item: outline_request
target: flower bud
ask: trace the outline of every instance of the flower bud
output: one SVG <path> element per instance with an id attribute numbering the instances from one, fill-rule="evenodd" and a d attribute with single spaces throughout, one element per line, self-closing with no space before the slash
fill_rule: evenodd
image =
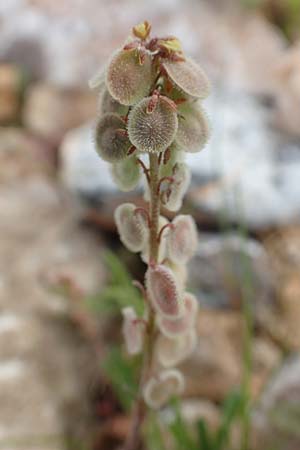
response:
<path id="1" fill-rule="evenodd" d="M 95 129 L 95 141 L 97 153 L 106 161 L 111 162 L 116 162 L 125 158 L 131 145 L 126 134 L 125 125 L 119 115 L 109 113 L 102 116 L 98 122 Z"/>
<path id="2" fill-rule="evenodd" d="M 129 203 L 125 203 L 117 207 L 114 214 L 116 223 L 120 238 L 123 243 L 130 251 L 134 252 L 138 252 L 142 250 L 146 244 L 148 237 L 149 232 L 148 225 L 144 216 L 141 212 L 137 211 L 136 213 L 136 205 Z"/>
<path id="3" fill-rule="evenodd" d="M 187 58 L 183 61 L 166 61 L 162 64 L 168 76 L 175 85 L 186 94 L 197 98 L 204 99 L 209 95 L 210 91 L 210 84 L 205 74 L 198 64 L 191 59 Z"/>
<path id="4" fill-rule="evenodd" d="M 113 98 L 105 87 L 101 91 L 99 99 L 99 107 L 98 111 L 99 115 L 102 115 L 106 113 L 115 113 L 121 116 L 125 116 L 127 114 L 128 110 L 128 106 L 123 105 L 121 104 Z"/>
<path id="5" fill-rule="evenodd" d="M 173 220 L 167 236 L 167 250 L 169 259 L 176 264 L 184 264 L 188 262 L 192 257 L 195 253 L 197 246 L 197 230 L 195 222 L 193 218 L 189 215 L 177 215 Z"/>
<path id="6" fill-rule="evenodd" d="M 128 118 L 128 132 L 130 141 L 136 148 L 142 152 L 160 152 L 165 150 L 173 141 L 177 130 L 178 124 L 177 114 L 168 101 L 164 96 L 160 96 L 152 110 L 152 98 L 148 97 L 140 101 L 131 111 Z"/>
<path id="7" fill-rule="evenodd" d="M 141 64 L 136 49 L 129 50 L 120 50 L 114 55 L 109 64 L 106 75 L 106 82 L 107 88 L 112 97 L 120 103 L 124 105 L 133 105 L 139 101 L 148 94 L 153 80 L 152 61 L 151 57 L 149 53 L 145 53 L 143 60 L 143 64 Z"/>
<path id="8" fill-rule="evenodd" d="M 167 250 L 167 243 L 166 238 L 168 231 L 168 229 L 166 229 L 162 232 L 161 236 L 158 253 L 158 262 L 160 263 L 165 259 Z M 149 260 L 149 240 L 142 251 L 141 256 L 141 257 L 143 261 L 147 264 L 148 264 Z M 158 232 L 160 232 L 163 227 L 170 222 L 163 216 L 159 216 L 158 227 Z"/>
<path id="9" fill-rule="evenodd" d="M 179 395 L 183 392 L 184 388 L 184 380 L 183 376 L 181 372 L 175 369 L 171 369 L 169 370 L 165 370 L 161 372 L 156 376 L 149 379 L 144 388 L 143 393 L 144 399 L 146 404 L 150 407 L 154 409 L 158 409 L 167 403 L 170 398 L 175 395 Z"/>
<path id="10" fill-rule="evenodd" d="M 161 199 L 163 204 L 168 210 L 172 211 L 176 211 L 180 209 L 182 205 L 183 198 L 188 188 L 190 181 L 191 175 L 188 166 L 184 163 L 177 163 L 173 169 L 172 177 L 174 180 L 170 185 L 166 191 L 162 193 Z"/>
<path id="11" fill-rule="evenodd" d="M 141 352 L 143 346 L 144 324 L 140 321 L 138 319 L 134 309 L 131 307 L 126 307 L 122 309 L 123 321 L 123 325 L 122 330 L 125 341 L 127 352 L 131 355 L 135 355 Z"/>
<path id="12" fill-rule="evenodd" d="M 112 176 L 115 182 L 121 191 L 126 192 L 133 190 L 139 182 L 141 176 L 141 172 L 140 167 L 135 156 L 130 156 L 119 162 L 113 164 L 111 170 Z"/>
<path id="13" fill-rule="evenodd" d="M 199 105 L 189 103 L 181 106 L 179 112 L 178 130 L 175 139 L 176 144 L 181 148 L 188 152 L 194 153 L 199 151 L 206 145 L 210 132 L 210 127 L 205 113 Z"/>
<path id="14" fill-rule="evenodd" d="M 156 344 L 156 352 L 158 360 L 161 365 L 166 368 L 174 366 L 182 362 L 189 357 L 194 350 L 197 342 L 197 336 L 195 328 L 191 328 L 187 333 L 179 335 L 173 338 L 168 337 L 161 334 L 158 338 Z"/>
<path id="15" fill-rule="evenodd" d="M 181 296 L 181 292 L 173 273 L 169 268 L 161 264 L 153 266 L 150 265 L 146 273 L 146 286 L 148 295 L 151 302 L 156 311 L 165 317 L 174 318 L 180 317 L 183 312 L 183 305 Z"/>
<path id="16" fill-rule="evenodd" d="M 183 297 L 184 311 L 182 317 L 172 320 L 159 315 L 157 318 L 157 323 L 159 328 L 163 335 L 169 338 L 174 338 L 178 336 L 182 335 L 186 333 L 194 326 L 197 316 L 198 302 L 195 296 L 190 293 L 186 292 Z"/>

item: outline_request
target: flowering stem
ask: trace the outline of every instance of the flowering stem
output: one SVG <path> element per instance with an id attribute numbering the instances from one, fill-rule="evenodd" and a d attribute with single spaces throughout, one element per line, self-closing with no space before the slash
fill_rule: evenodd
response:
<path id="1" fill-rule="evenodd" d="M 148 324 L 145 336 L 143 354 L 143 363 L 141 373 L 138 395 L 134 406 L 130 431 L 129 432 L 124 446 L 124 450 L 136 450 L 140 443 L 141 439 L 141 428 L 146 415 L 146 406 L 143 397 L 143 388 L 149 377 L 152 365 L 154 345 L 155 326 L 155 314 L 150 304 L 148 302 L 149 314 Z M 159 181 L 159 156 L 155 153 L 150 153 L 149 158 L 150 167 L 148 172 L 150 193 L 149 213 L 150 221 L 149 246 L 150 247 L 149 264 L 157 263 L 159 246 L 158 231 L 158 224 L 160 212 Z"/>

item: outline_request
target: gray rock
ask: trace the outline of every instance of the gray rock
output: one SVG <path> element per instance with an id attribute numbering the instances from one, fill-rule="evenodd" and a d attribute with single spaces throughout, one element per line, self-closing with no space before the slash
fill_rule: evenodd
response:
<path id="1" fill-rule="evenodd" d="M 300 358 L 298 354 L 293 357 L 288 359 L 278 372 L 276 373 L 264 392 L 260 403 L 254 414 L 253 422 L 255 433 L 254 445 L 256 449 L 265 448 L 292 450 L 298 450 L 300 445 L 300 430 L 299 426 L 300 408 Z"/>
<path id="2" fill-rule="evenodd" d="M 67 88 L 48 83 L 36 83 L 30 88 L 26 94 L 24 113 L 24 124 L 30 131 L 54 144 L 58 145 L 67 131 L 78 126 L 87 120 L 93 118 L 96 114 L 96 97 L 87 88 L 83 89 L 79 88 Z"/>
<path id="3" fill-rule="evenodd" d="M 254 229 L 260 229 L 299 221 L 300 213 L 300 185 L 299 181 L 300 161 L 300 142 L 294 142 L 270 127 L 271 112 L 257 98 L 236 92 L 221 91 L 208 103 L 208 108 L 211 112 L 211 119 L 213 131 L 212 138 L 206 149 L 199 154 L 188 156 L 188 161 L 191 165 L 194 177 L 195 186 L 190 192 L 188 198 L 194 207 L 204 213 L 212 214 L 221 220 L 221 216 L 229 222 L 245 222 L 248 227 Z"/>
<path id="4" fill-rule="evenodd" d="M 257 317 L 262 309 L 273 303 L 275 283 L 274 276 L 269 266 L 268 256 L 263 247 L 258 241 L 248 238 L 246 239 L 237 234 L 221 234 L 200 233 L 197 252 L 189 266 L 189 277 L 190 287 L 195 290 L 201 303 L 205 306 L 212 308 L 225 308 L 240 307 L 244 297 L 254 305 L 254 312 Z"/>
<path id="5" fill-rule="evenodd" d="M 101 262 L 99 244 L 95 237 L 77 225 L 76 217 L 66 194 L 55 183 L 48 171 L 46 162 L 36 161 L 36 153 L 32 151 L 28 137 L 20 132 L 11 130 L 0 134 L 0 139 L 11 143 L 8 151 L 0 151 L 1 178 L 0 185 L 0 206 L 2 213 L 0 228 L 0 274 L 0 296 L 1 300 L 0 331 L 1 346 L 0 351 L 0 445 L 9 450 L 20 448 L 30 450 L 35 447 L 41 449 L 48 448 L 57 450 L 65 448 L 66 440 L 70 435 L 83 440 L 91 429 L 89 397 L 97 376 L 97 365 L 92 347 L 69 320 L 69 304 L 42 282 L 46 278 L 52 279 L 65 274 L 76 280 L 83 292 L 93 292 L 101 286 L 104 275 Z M 22 154 L 27 147 L 26 158 Z M 13 142 L 17 147 L 14 151 Z"/>
<path id="6" fill-rule="evenodd" d="M 118 190 L 110 174 L 110 164 L 104 161 L 97 155 L 92 136 L 93 123 L 90 123 L 73 130 L 67 133 L 60 148 L 60 155 L 61 167 L 60 172 L 63 183 L 67 186 L 69 190 L 85 198 L 90 199 L 100 197 L 103 195 L 116 194 Z"/>

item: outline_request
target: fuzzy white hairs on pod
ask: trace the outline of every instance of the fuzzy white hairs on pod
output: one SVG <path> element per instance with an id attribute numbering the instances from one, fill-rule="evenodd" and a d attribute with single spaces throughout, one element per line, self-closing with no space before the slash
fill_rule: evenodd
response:
<path id="1" fill-rule="evenodd" d="M 125 341 L 127 352 L 131 355 L 135 355 L 141 352 L 143 344 L 144 330 L 144 325 L 142 321 L 137 316 L 135 310 L 131 307 L 126 307 L 122 309 L 123 321 L 123 325 L 122 330 Z"/>
<path id="2" fill-rule="evenodd" d="M 154 409 L 158 409 L 166 404 L 170 397 L 174 395 L 179 395 L 183 392 L 184 388 L 184 380 L 183 376 L 181 372 L 175 369 L 168 369 L 170 370 L 165 370 L 150 378 L 144 388 L 143 394 L 145 402 L 150 408 Z"/>
<path id="3" fill-rule="evenodd" d="M 115 211 L 115 220 L 120 237 L 120 238 L 123 243 L 129 250 L 133 252 L 137 252 L 142 251 L 146 244 L 148 237 L 149 231 L 147 222 L 145 217 L 142 212 L 138 211 L 135 205 L 130 203 L 125 203 L 118 206 Z"/>
<path id="4" fill-rule="evenodd" d="M 156 265 L 150 266 L 149 265 L 145 278 L 147 293 L 153 307 L 158 313 L 166 317 L 173 318 L 179 318 L 183 313 L 182 292 L 177 282 L 171 269 L 161 264 Z"/>

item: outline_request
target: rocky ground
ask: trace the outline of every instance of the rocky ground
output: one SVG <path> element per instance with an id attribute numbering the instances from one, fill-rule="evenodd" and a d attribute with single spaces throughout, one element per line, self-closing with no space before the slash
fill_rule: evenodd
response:
<path id="1" fill-rule="evenodd" d="M 103 251 L 116 238 L 112 217 L 113 208 L 125 198 L 114 187 L 106 165 L 95 154 L 91 140 L 91 125 L 97 109 L 97 97 L 86 88 L 87 79 L 123 39 L 132 24 L 149 16 L 158 32 L 163 28 L 182 37 L 185 48 L 202 62 L 214 82 L 214 95 L 207 105 L 213 125 L 213 137 L 207 149 L 199 156 L 189 158 L 193 173 L 193 183 L 183 209 L 193 213 L 199 225 L 199 248 L 190 269 L 190 285 L 196 290 L 202 307 L 198 319 L 199 345 L 193 357 L 182 366 L 189 380 L 182 410 L 189 421 L 204 416 L 213 424 L 218 421 L 220 403 L 228 391 L 240 383 L 242 376 L 243 301 L 246 295 L 252 305 L 254 317 L 252 392 L 254 401 L 253 416 L 253 449 L 272 448 L 274 438 L 281 449 L 299 450 L 300 370 L 300 280 L 300 185 L 298 180 L 300 171 L 300 61 L 298 44 L 289 45 L 282 34 L 259 16 L 228 12 L 219 15 L 204 2 L 195 4 L 176 1 L 143 3 L 126 2 L 126 12 L 115 2 L 66 2 L 15 1 L 1 4 L 0 89 L 0 299 L 0 444 L 5 450 L 66 449 L 70 440 L 88 441 L 103 418 L 95 406 L 103 381 L 100 364 L 103 353 L 103 322 L 99 319 L 82 317 L 80 305 L 67 302 L 52 288 L 56 280 L 76 280 L 78 290 L 84 294 L 100 292 L 108 276 L 103 261 Z M 108 427 L 121 438 L 127 430 L 126 417 L 116 415 Z M 141 202 L 139 189 L 132 195 Z M 100 27 L 99 17 L 106 17 Z"/>

